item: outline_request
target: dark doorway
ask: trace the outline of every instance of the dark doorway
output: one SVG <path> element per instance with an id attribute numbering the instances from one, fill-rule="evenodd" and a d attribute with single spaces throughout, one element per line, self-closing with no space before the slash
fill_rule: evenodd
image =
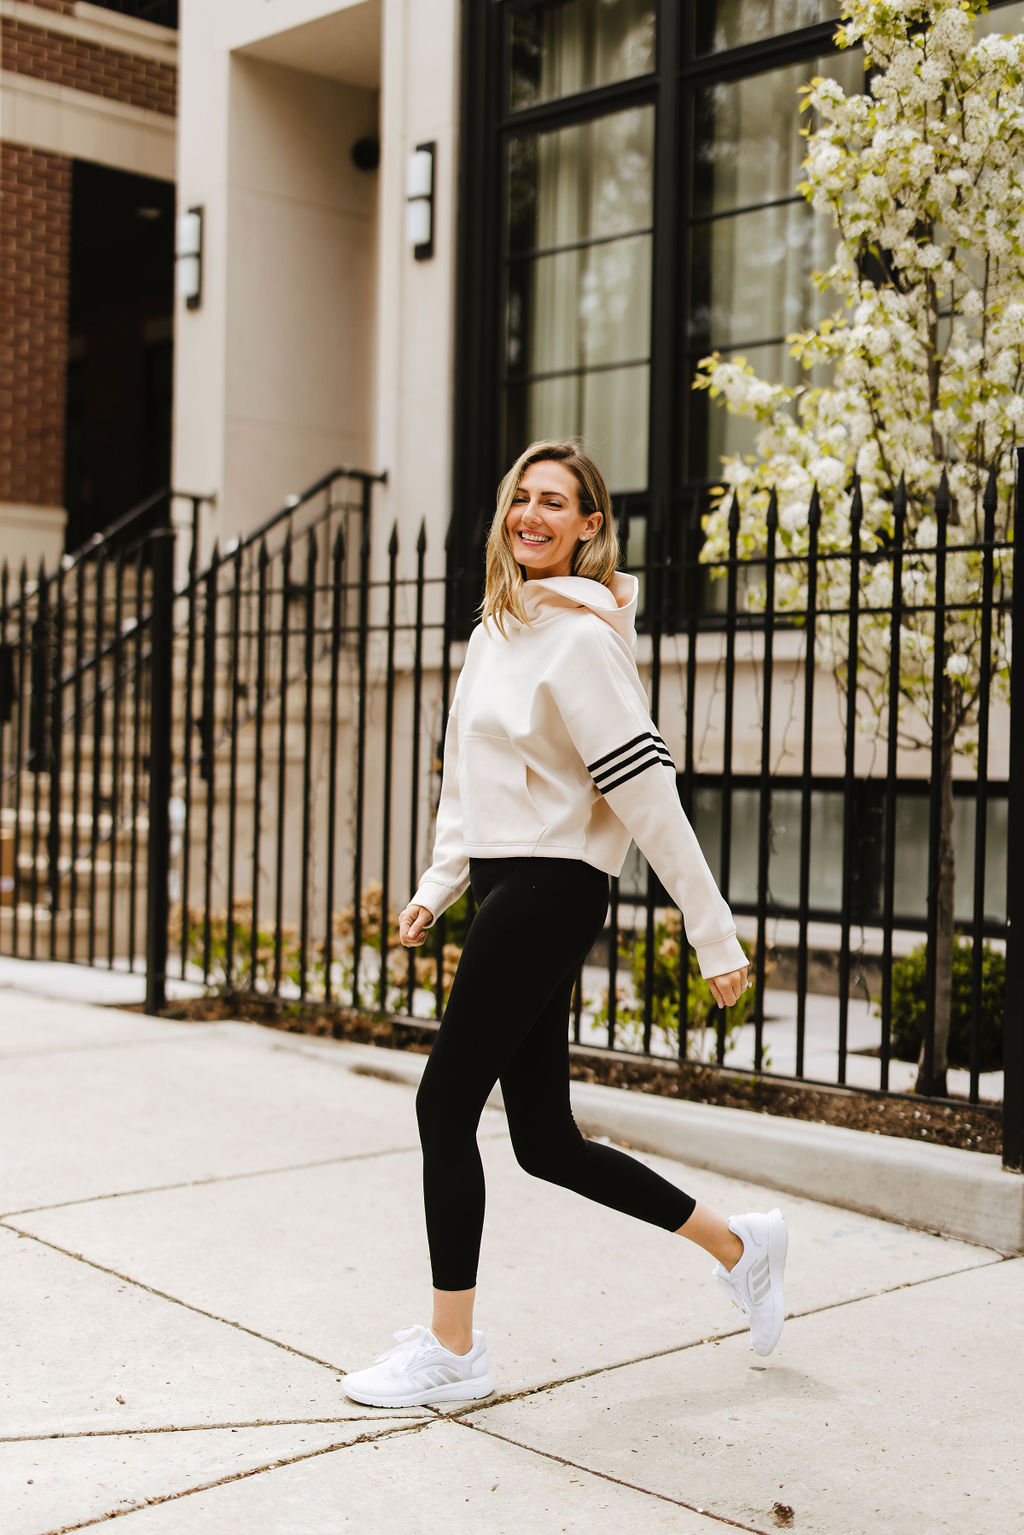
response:
<path id="1" fill-rule="evenodd" d="M 172 184 L 76 160 L 73 170 L 65 490 L 68 550 L 73 550 L 147 497 L 169 484 L 171 440 L 175 188 Z"/>

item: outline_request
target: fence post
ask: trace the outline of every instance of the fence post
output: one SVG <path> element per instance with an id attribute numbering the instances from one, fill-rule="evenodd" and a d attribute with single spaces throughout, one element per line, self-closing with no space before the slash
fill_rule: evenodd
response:
<path id="1" fill-rule="evenodd" d="M 152 539 L 153 601 L 150 642 L 151 666 L 151 697 L 149 763 L 150 770 L 147 875 L 146 978 L 145 1013 L 158 1014 L 165 1008 L 168 950 L 170 838 L 169 806 L 171 783 L 173 714 L 172 707 L 172 671 L 174 584 L 174 533 L 169 529 L 156 531 Z"/>
<path id="2" fill-rule="evenodd" d="M 1010 1171 L 1024 1172 L 1024 1002 L 1022 996 L 1024 965 L 1018 938 L 1024 929 L 1024 805 L 1020 802 L 1024 787 L 1024 668 L 1020 657 L 1016 668 L 1011 664 L 1010 751 L 1008 781 L 1007 882 L 1006 918 L 1007 924 L 1004 1019 L 1004 1065 L 1003 1166 Z M 1024 567 L 1018 572 L 1016 558 L 1024 515 L 1024 449 L 1016 449 L 1013 519 L 1013 582 L 1011 616 L 1011 644 L 1024 646 Z"/>

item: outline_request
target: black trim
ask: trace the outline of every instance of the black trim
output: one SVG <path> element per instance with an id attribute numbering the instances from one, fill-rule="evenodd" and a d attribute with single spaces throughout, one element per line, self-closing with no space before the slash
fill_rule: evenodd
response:
<path id="1" fill-rule="evenodd" d="M 588 765 L 588 770 L 600 790 L 615 784 L 603 785 L 601 781 L 645 757 L 651 756 L 651 761 L 644 766 L 652 765 L 656 759 L 675 770 L 675 765 L 662 738 L 656 732 L 645 731 Z M 632 751 L 633 747 L 640 747 L 638 751 Z"/>
<path id="2" fill-rule="evenodd" d="M 679 590 L 681 564 L 702 540 L 700 518 L 708 503 L 701 487 L 709 479 L 704 448 L 708 396 L 690 390 L 695 359 L 711 349 L 698 340 L 701 295 L 692 293 L 692 232 L 765 205 L 708 212 L 694 195 L 699 174 L 696 105 L 705 87 L 802 63 L 830 51 L 837 22 L 828 21 L 731 49 L 697 56 L 694 49 L 699 0 L 657 0 L 656 66 L 650 73 L 509 111 L 506 23 L 510 9 L 529 10 L 541 0 L 463 0 L 454 449 L 453 514 L 448 560 L 466 575 L 458 605 L 460 632 L 467 632 L 480 587 L 479 531 L 490 522 L 496 485 L 522 443 L 505 438 L 518 433 L 515 390 L 538 377 L 567 378 L 596 370 L 582 367 L 533 372 L 527 355 L 518 374 L 506 356 L 506 318 L 512 274 L 544 255 L 589 248 L 605 236 L 540 249 L 510 252 L 508 234 L 507 152 L 510 142 L 634 108 L 654 107 L 654 138 L 647 484 L 628 489 L 630 521 L 646 521 L 647 578 L 641 628 L 653 612 L 678 618 L 705 606 L 704 582 L 691 572 L 686 591 Z M 629 357 L 601 369 L 642 368 L 646 360 Z M 626 500 L 625 487 L 611 486 L 620 520 Z M 795 196 L 771 200 L 772 207 L 799 203 Z M 638 230 L 607 237 L 608 241 L 647 234 Z M 742 339 L 733 349 L 749 349 L 756 343 Z M 662 572 L 653 568 L 665 558 L 672 564 Z"/>
<path id="3" fill-rule="evenodd" d="M 658 755 L 650 758 L 611 782 L 599 787 L 602 794 L 606 795 L 616 788 L 654 767 L 661 766 L 667 767 L 675 777 L 675 765 L 670 760 L 666 762 L 662 756 Z"/>

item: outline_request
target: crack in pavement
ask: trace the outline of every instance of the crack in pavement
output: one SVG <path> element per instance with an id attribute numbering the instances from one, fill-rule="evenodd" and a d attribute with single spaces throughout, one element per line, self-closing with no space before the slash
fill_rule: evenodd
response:
<path id="1" fill-rule="evenodd" d="M 0 1226 L 14 1217 L 78 1207 L 109 1200 L 137 1197 L 185 1189 L 198 1188 L 236 1181 L 276 1176 L 282 1174 L 372 1160 L 384 1157 L 412 1154 L 420 1155 L 419 1142 L 413 1144 L 381 1148 L 374 1151 L 357 1152 L 299 1163 L 221 1174 L 158 1185 L 86 1195 L 74 1199 L 28 1207 L 22 1207 L 0 1212 Z M 478 1140 L 492 1140 L 504 1138 L 506 1132 L 502 1129 L 480 1134 Z"/>
<path id="2" fill-rule="evenodd" d="M 97 1271 L 196 1314 L 232 1328 L 298 1357 L 335 1372 L 338 1376 L 346 1373 L 344 1367 L 306 1352 L 281 1340 L 262 1333 L 239 1322 L 207 1310 L 79 1253 L 3 1221 L 0 1228 L 15 1232 L 19 1237 L 36 1242 L 40 1245 L 83 1264 Z"/>
<path id="3" fill-rule="evenodd" d="M 375 1418 L 356 1414 L 352 1416 L 336 1416 L 317 1418 L 240 1420 L 212 1423 L 172 1424 L 144 1427 L 97 1430 L 74 1430 L 27 1434 L 0 1435 L 0 1444 L 17 1444 L 58 1440 L 72 1440 L 133 1437 L 169 1434 L 288 1427 L 310 1427 L 361 1422 L 372 1423 Z M 413 1409 L 393 1408 L 392 1413 L 419 1412 L 424 1421 L 435 1421 L 428 1413 L 428 1409 Z M 411 1417 L 402 1421 L 412 1423 Z"/>
<path id="4" fill-rule="evenodd" d="M 382 1148 L 376 1151 L 358 1152 L 300 1163 L 228 1173 L 152 1186 L 87 1195 L 74 1199 L 36 1206 L 19 1208 L 0 1213 L 0 1226 L 15 1217 L 83 1206 L 104 1201 L 143 1196 L 178 1190 L 204 1187 L 235 1181 L 277 1176 L 282 1174 L 369 1160 L 381 1157 L 418 1153 L 420 1149 L 418 1143 L 413 1145 Z"/>
<path id="5" fill-rule="evenodd" d="M 175 1501 L 268 1472 L 386 1437 L 416 1433 L 432 1426 L 431 1419 L 415 1423 L 402 1423 L 389 1429 L 383 1429 L 376 1434 L 361 1435 L 352 1440 L 346 1440 L 314 1450 L 276 1459 L 258 1467 L 225 1476 L 172 1493 L 147 1497 L 138 1503 L 71 1524 L 65 1524 L 42 1533 L 42 1535 L 66 1535 L 154 1506 Z"/>
<path id="6" fill-rule="evenodd" d="M 749 1328 L 743 1325 L 620 1361 L 602 1365 L 555 1380 L 483 1400 L 454 1413 L 443 1414 L 458 1420 L 535 1395 L 545 1394 L 565 1386 L 617 1371 L 710 1344 L 715 1345 L 729 1338 L 744 1335 Z M 1015 1261 L 1014 1256 L 996 1255 L 991 1262 L 913 1280 L 905 1281 L 857 1296 L 847 1297 L 793 1313 L 787 1313 L 786 1322 L 793 1322 L 909 1289 L 958 1277 L 964 1273 Z"/>
<path id="7" fill-rule="evenodd" d="M 658 1491 L 631 1482 L 623 1478 L 569 1459 L 556 1453 L 525 1444 L 509 1436 L 475 1423 L 456 1418 L 452 1420 L 462 1426 L 484 1434 L 570 1469 L 578 1470 L 585 1474 L 690 1511 L 700 1516 L 753 1535 L 770 1535 L 763 1527 L 746 1524 L 725 1515 Z"/>

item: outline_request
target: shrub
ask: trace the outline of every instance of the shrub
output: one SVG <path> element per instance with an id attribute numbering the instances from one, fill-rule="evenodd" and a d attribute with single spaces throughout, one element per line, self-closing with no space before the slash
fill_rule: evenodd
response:
<path id="1" fill-rule="evenodd" d="M 680 988 L 679 973 L 681 922 L 678 912 L 669 909 L 655 924 L 654 937 L 655 950 L 652 977 L 652 1035 L 658 1036 L 675 1051 L 678 1041 Z M 631 986 L 629 994 L 616 996 L 616 1023 L 618 1031 L 638 1042 L 642 1035 L 644 1011 L 643 998 L 646 981 L 647 945 L 646 936 L 637 937 L 619 932 L 619 956 L 628 964 Z M 688 961 L 688 992 L 687 999 L 688 1055 L 692 1058 L 703 1059 L 706 1030 L 716 1028 L 717 1007 L 707 983 L 700 974 L 696 955 L 691 949 Z M 753 990 L 747 990 L 725 1013 L 727 1042 L 737 1028 L 746 1022 L 754 1004 Z M 607 995 L 595 1011 L 595 1017 L 607 1022 L 608 1004 Z M 750 950 L 744 945 L 744 951 L 750 959 Z"/>
<path id="2" fill-rule="evenodd" d="M 918 1061 L 924 1033 L 926 997 L 926 945 L 922 944 L 892 966 L 891 1052 L 898 1059 Z M 979 1070 L 999 1070 L 1003 1062 L 1003 1032 L 1005 957 L 987 943 L 983 947 L 978 1046 Z M 972 996 L 972 944 L 959 938 L 953 945 L 951 1015 L 948 1054 L 949 1065 L 967 1067 L 970 1063 L 971 1004 Z"/>

